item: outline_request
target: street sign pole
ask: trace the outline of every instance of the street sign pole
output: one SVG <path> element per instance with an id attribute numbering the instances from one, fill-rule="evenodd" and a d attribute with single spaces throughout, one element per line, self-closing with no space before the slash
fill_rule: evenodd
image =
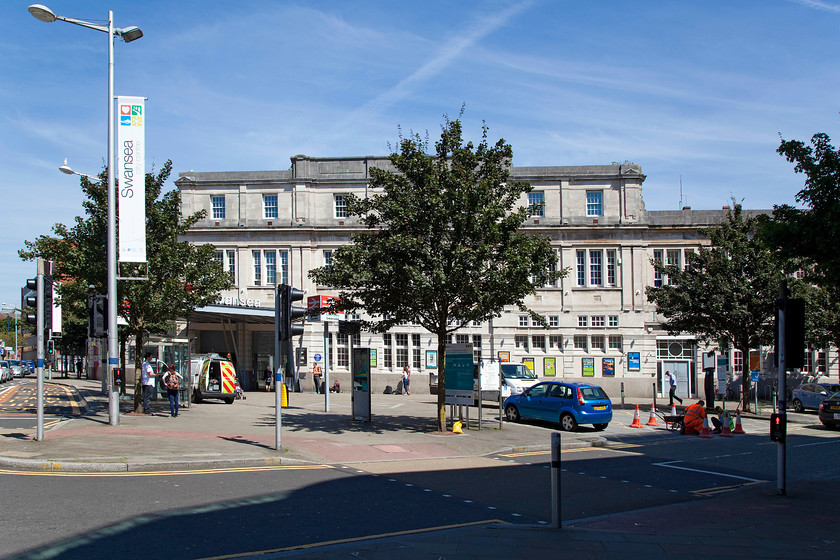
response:
<path id="1" fill-rule="evenodd" d="M 37 261 L 37 275 L 36 279 L 37 291 L 37 305 L 36 309 L 37 317 L 37 322 L 36 326 L 37 338 L 36 362 L 37 366 L 37 389 L 36 412 L 37 416 L 36 433 L 36 437 L 37 441 L 43 441 L 44 437 L 44 349 L 45 303 L 44 299 L 45 281 L 44 275 L 45 269 L 45 262 L 40 257 Z"/>
<path id="2" fill-rule="evenodd" d="M 784 303 L 787 298 L 787 289 L 786 282 L 782 280 L 780 288 L 780 299 L 777 303 L 781 303 L 778 313 L 778 372 L 779 402 L 779 412 L 781 415 L 781 422 L 786 425 L 786 370 L 785 339 L 785 307 Z M 786 495 L 786 443 L 784 437 L 777 444 L 777 495 Z"/>

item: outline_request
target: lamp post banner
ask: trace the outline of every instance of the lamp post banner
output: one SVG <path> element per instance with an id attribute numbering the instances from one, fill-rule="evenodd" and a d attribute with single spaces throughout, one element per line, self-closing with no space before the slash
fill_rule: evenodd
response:
<path id="1" fill-rule="evenodd" d="M 119 262 L 146 262 L 145 195 L 145 99 L 141 97 L 133 97 L 117 96 L 118 109 L 117 116 L 117 160 L 119 236 Z"/>

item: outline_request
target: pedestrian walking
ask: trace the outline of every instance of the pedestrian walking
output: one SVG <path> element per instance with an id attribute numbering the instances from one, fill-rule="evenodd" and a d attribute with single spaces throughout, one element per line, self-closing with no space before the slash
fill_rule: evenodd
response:
<path id="1" fill-rule="evenodd" d="M 409 365 L 406 365 L 403 369 L 402 373 L 403 387 L 404 394 L 410 395 L 410 379 L 411 371 Z"/>
<path id="2" fill-rule="evenodd" d="M 665 372 L 666 379 L 669 384 L 669 406 L 672 407 L 674 406 L 674 399 L 678 400 L 680 404 L 684 403 L 682 399 L 676 395 L 677 383 L 676 377 L 669 371 Z"/>
<path id="3" fill-rule="evenodd" d="M 317 362 L 313 362 L 312 370 L 312 374 L 314 383 L 314 389 L 316 394 L 321 393 L 321 384 L 322 370 Z"/>
<path id="4" fill-rule="evenodd" d="M 170 407 L 170 413 L 171 417 L 177 417 L 179 412 L 179 398 L 182 376 L 177 372 L 174 364 L 169 364 L 168 370 L 163 377 L 163 381 L 167 389 Z"/>
<path id="5" fill-rule="evenodd" d="M 154 379 L 157 375 L 154 371 L 150 360 L 152 356 L 152 352 L 146 352 L 141 367 L 142 404 L 143 412 L 145 414 L 151 414 L 150 401 L 155 382 Z"/>

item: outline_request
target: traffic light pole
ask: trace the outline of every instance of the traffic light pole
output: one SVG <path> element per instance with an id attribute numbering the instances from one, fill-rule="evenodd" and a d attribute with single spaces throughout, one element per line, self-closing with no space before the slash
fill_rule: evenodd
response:
<path id="1" fill-rule="evenodd" d="M 778 312 L 779 319 L 778 324 L 778 385 L 779 413 L 786 433 L 786 378 L 785 331 L 786 307 L 784 303 L 788 298 L 786 282 L 782 281 L 780 288 L 780 301 L 783 302 Z M 777 443 L 777 495 L 786 495 L 786 438 L 782 437 Z"/>

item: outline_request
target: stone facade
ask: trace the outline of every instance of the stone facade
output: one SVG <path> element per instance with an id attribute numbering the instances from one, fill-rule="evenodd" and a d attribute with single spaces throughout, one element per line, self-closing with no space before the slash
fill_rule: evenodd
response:
<path id="1" fill-rule="evenodd" d="M 703 395 L 702 349 L 691 336 L 669 336 L 659 329 L 660 318 L 645 297 L 645 288 L 667 280 L 655 277 L 652 258 L 685 264 L 685 254 L 707 243 L 697 230 L 726 220 L 727 210 L 646 211 L 642 195 L 643 173 L 635 163 L 594 166 L 512 167 L 512 179 L 528 181 L 534 190 L 522 203 L 544 202 L 542 214 L 529 217 L 523 229 L 548 236 L 559 255 L 559 265 L 570 272 L 555 285 L 543 287 L 525 301 L 528 306 L 547 317 L 551 325 L 547 330 L 532 323 L 527 315 L 512 306 L 490 324 L 471 325 L 453 336 L 452 342 L 473 342 L 477 358 L 508 356 L 511 362 L 527 362 L 539 377 L 591 381 L 603 385 L 613 398 L 662 395 L 664 370 L 677 370 L 682 396 Z M 386 157 L 317 158 L 300 155 L 292 157 L 290 170 L 239 172 L 184 172 L 178 178 L 184 216 L 203 209 L 207 214 L 186 236 L 191 243 L 212 243 L 237 287 L 223 294 L 217 310 L 237 309 L 241 318 L 215 321 L 212 314 L 197 313 L 190 321 L 191 334 L 196 340 L 194 351 L 230 352 L 232 347 L 245 385 L 253 389 L 265 368 L 274 369 L 272 323 L 248 317 L 247 309 L 274 309 L 274 284 L 287 283 L 307 291 L 307 296 L 335 294 L 309 280 L 308 270 L 321 266 L 360 226 L 343 212 L 342 195 L 367 195 L 370 168 L 392 168 Z M 436 338 L 416 325 L 403 325 L 385 335 L 362 333 L 354 343 L 377 351 L 372 371 L 374 390 L 397 385 L 404 362 L 413 366 L 412 389 L 421 392 L 435 372 Z M 348 339 L 332 328 L 329 370 L 345 386 L 349 385 Z M 315 354 L 324 355 L 324 329 L 321 323 L 309 323 L 295 346 L 307 349 L 309 367 Z M 729 354 L 729 367 L 741 368 L 740 356 Z M 311 380 L 306 379 L 303 388 L 311 388 Z"/>

